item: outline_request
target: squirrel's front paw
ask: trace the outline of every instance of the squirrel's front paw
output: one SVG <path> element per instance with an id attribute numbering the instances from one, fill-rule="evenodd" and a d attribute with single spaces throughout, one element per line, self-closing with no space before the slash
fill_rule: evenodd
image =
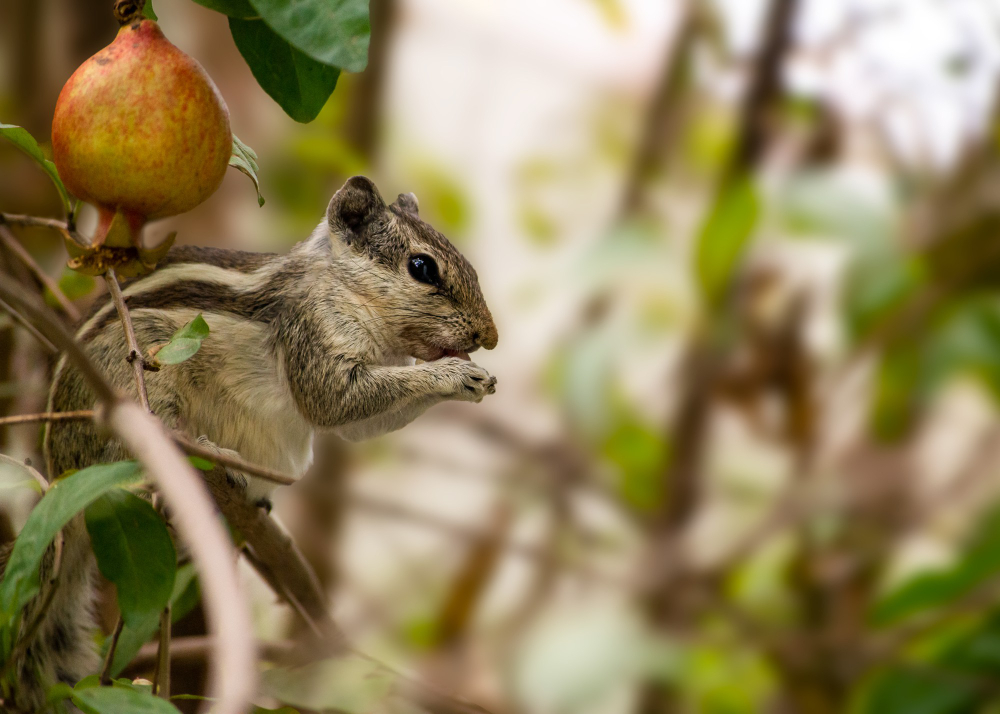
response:
<path id="1" fill-rule="evenodd" d="M 450 396 L 455 399 L 466 401 L 479 402 L 487 395 L 495 393 L 497 380 L 484 369 L 472 362 L 458 358 L 448 357 L 434 362 L 447 372 L 452 392 Z"/>
<path id="2" fill-rule="evenodd" d="M 225 467 L 225 473 L 227 481 L 230 485 L 246 491 L 249 479 L 245 474 L 229 467 Z M 205 435 L 201 435 L 197 440 L 198 444 L 211 450 L 221 455 L 239 458 L 238 452 L 220 447 L 210 440 Z"/>

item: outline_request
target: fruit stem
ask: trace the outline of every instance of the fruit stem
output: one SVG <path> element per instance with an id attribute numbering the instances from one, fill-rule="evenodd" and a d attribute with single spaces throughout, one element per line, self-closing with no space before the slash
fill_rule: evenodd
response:
<path id="1" fill-rule="evenodd" d="M 114 0 L 113 13 L 120 26 L 124 26 L 137 19 L 141 19 L 142 14 L 147 0 Z"/>

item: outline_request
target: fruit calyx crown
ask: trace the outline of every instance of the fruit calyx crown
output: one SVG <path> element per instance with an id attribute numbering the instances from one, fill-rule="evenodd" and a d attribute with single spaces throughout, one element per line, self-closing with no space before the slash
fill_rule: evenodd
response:
<path id="1" fill-rule="evenodd" d="M 118 23 L 122 26 L 126 25 L 136 19 L 142 19 L 142 14 L 147 0 L 115 0 L 114 4 L 113 13 Z"/>

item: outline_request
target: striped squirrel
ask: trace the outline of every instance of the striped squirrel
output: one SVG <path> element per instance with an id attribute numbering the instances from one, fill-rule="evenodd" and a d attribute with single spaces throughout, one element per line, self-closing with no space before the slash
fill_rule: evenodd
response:
<path id="1" fill-rule="evenodd" d="M 151 408 L 168 426 L 260 465 L 300 477 L 310 465 L 314 431 L 327 428 L 353 441 L 401 428 L 435 403 L 447 400 L 478 401 L 495 391 L 496 380 L 467 356 L 480 346 L 492 350 L 499 337 L 472 266 L 445 237 L 419 218 L 416 198 L 408 193 L 387 206 L 369 178 L 351 177 L 330 201 L 325 218 L 309 238 L 284 255 L 191 247 L 174 248 L 154 272 L 123 289 L 141 349 L 167 341 L 180 326 L 202 313 L 211 333 L 192 359 L 145 374 Z M 58 591 L 23 661 L 17 663 L 20 686 L 13 703 L 26 711 L 41 705 L 45 682 L 73 682 L 98 668 L 91 643 L 94 561 L 80 516 L 68 526 Z M 120 443 L 101 435 L 90 422 L 50 422 L 43 444 L 50 476 L 94 464 L 129 457 Z M 105 296 L 78 330 L 76 337 L 121 391 L 135 391 L 122 326 L 113 304 Z M 92 408 L 95 397 L 63 356 L 57 364 L 49 400 L 50 411 Z M 267 502 L 273 484 L 231 473 L 254 502 Z M 32 616 L 33 603 L 26 608 L 25 621 Z"/>

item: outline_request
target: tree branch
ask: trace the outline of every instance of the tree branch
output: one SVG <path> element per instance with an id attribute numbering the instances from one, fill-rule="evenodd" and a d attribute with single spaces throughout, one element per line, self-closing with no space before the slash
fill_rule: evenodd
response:
<path id="1" fill-rule="evenodd" d="M 129 351 L 126 360 L 132 367 L 140 404 L 147 410 L 151 412 L 144 378 L 144 362 L 140 346 L 138 345 L 130 315 L 125 303 L 124 297 L 117 279 L 114 269 L 107 269 L 104 277 L 115 306 L 121 320 Z"/>
<path id="2" fill-rule="evenodd" d="M 120 613 L 117 618 L 116 623 L 108 650 L 106 654 L 100 675 L 100 682 L 102 686 L 108 685 L 111 681 L 111 671 L 113 664 L 115 652 L 117 648 L 120 637 L 124 628 L 124 621 Z"/>
<path id="3" fill-rule="evenodd" d="M 15 237 L 8 227 L 0 219 L 0 242 L 23 263 L 31 272 L 53 295 L 66 315 L 75 323 L 79 321 L 81 316 L 79 311 L 76 307 L 62 291 L 57 284 L 41 267 Z"/>
<path id="4" fill-rule="evenodd" d="M 0 310 L 4 311 L 33 336 L 44 347 L 51 353 L 55 353 L 59 351 L 35 326 L 22 315 L 12 307 L 2 300 L 0 300 Z"/>
<path id="5" fill-rule="evenodd" d="M 0 426 L 14 425 L 39 422 L 85 420 L 95 418 L 96 412 L 93 410 L 76 410 L 78 411 L 55 412 L 46 412 L 33 414 L 17 415 L 5 417 L 0 417 Z"/>

